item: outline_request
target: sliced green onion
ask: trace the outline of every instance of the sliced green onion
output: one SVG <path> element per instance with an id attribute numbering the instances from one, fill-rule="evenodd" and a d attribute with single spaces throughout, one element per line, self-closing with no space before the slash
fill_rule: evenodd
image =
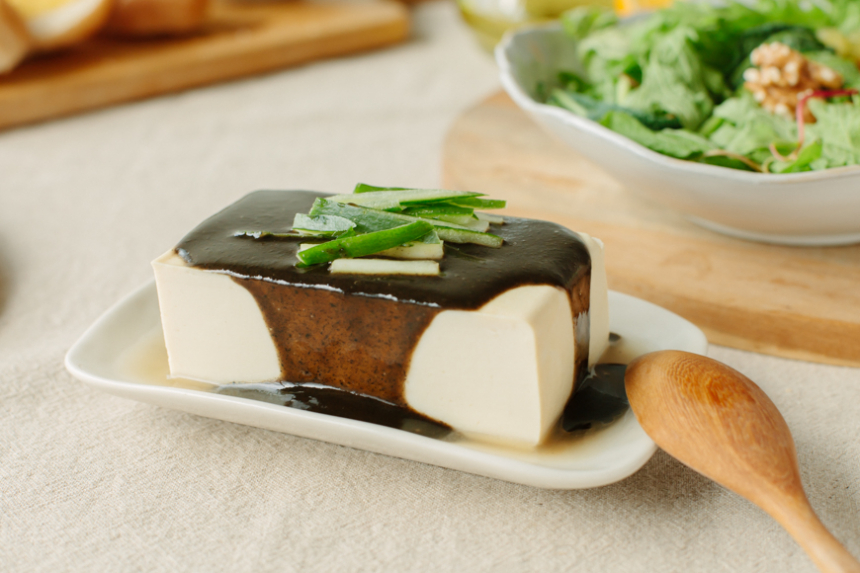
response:
<path id="1" fill-rule="evenodd" d="M 440 241 L 434 244 L 429 243 L 413 242 L 406 245 L 395 247 L 376 253 L 376 256 L 380 256 L 408 260 L 423 260 L 427 259 L 436 260 L 441 260 L 444 256 L 444 244 Z"/>
<path id="2" fill-rule="evenodd" d="M 405 260 L 440 260 L 444 258 L 445 248 L 441 240 L 434 243 L 410 242 L 404 245 L 393 247 L 373 254 L 376 256 Z M 320 245 L 322 243 L 301 243 L 298 249 L 300 252 Z"/>
<path id="3" fill-rule="evenodd" d="M 472 216 L 474 213 L 474 209 L 467 207 L 462 207 L 446 203 L 436 203 L 432 204 L 407 208 L 403 214 L 419 217 L 428 217 L 442 215 L 459 215 Z"/>
<path id="4" fill-rule="evenodd" d="M 489 221 L 476 218 L 468 220 L 464 223 L 457 224 L 458 226 L 464 228 L 480 232 L 487 232 L 490 225 Z M 445 224 L 448 222 L 444 220 L 440 220 L 439 223 L 441 224 Z"/>
<path id="5" fill-rule="evenodd" d="M 477 197 L 480 193 L 434 189 L 410 189 L 406 190 L 378 191 L 369 191 L 357 194 L 334 195 L 328 200 L 362 206 L 375 209 L 390 211 L 399 211 L 409 206 L 446 201 L 453 199 Z"/>
<path id="6" fill-rule="evenodd" d="M 438 220 L 436 221 L 451 223 L 463 226 L 470 226 L 478 222 L 478 219 L 473 215 L 466 216 L 460 215 L 443 215 L 429 216 L 423 215 L 419 218 L 426 219 Z"/>
<path id="7" fill-rule="evenodd" d="M 449 200 L 448 202 L 457 206 L 470 207 L 477 209 L 500 209 L 506 207 L 506 201 L 502 200 L 489 199 L 485 199 L 477 197 L 465 197 Z"/>
<path id="8" fill-rule="evenodd" d="M 346 218 L 335 215 L 322 215 L 314 217 L 299 213 L 295 215 L 292 229 L 302 235 L 310 235 L 324 237 L 338 237 L 346 235 L 354 235 L 355 231 L 356 223 Z"/>
<path id="9" fill-rule="evenodd" d="M 391 275 L 405 275 L 434 276 L 440 274 L 439 263 L 435 261 L 422 260 L 400 261 L 381 259 L 365 258 L 363 259 L 341 259 L 333 261 L 330 267 L 330 272 L 337 274 Z"/>
<path id="10" fill-rule="evenodd" d="M 379 231 L 343 238 L 336 239 L 298 252 L 297 256 L 300 262 L 299 266 L 307 266 L 324 263 L 341 258 L 352 258 L 370 255 L 417 239 L 433 230 L 432 225 L 427 222 L 419 220 L 396 228 Z"/>
<path id="11" fill-rule="evenodd" d="M 472 208 L 461 207 L 444 203 L 440 203 L 407 208 L 402 214 L 416 217 L 446 221 L 457 224 L 466 225 L 477 219 Z"/>
<path id="12" fill-rule="evenodd" d="M 443 241 L 447 241 L 455 243 L 471 243 L 496 248 L 501 247 L 504 241 L 502 237 L 488 233 L 479 232 L 466 229 L 461 229 L 441 227 L 436 229 L 439 236 Z"/>
<path id="13" fill-rule="evenodd" d="M 380 187 L 362 183 L 358 183 L 354 189 L 353 193 L 362 193 L 378 191 L 399 191 L 406 190 L 409 188 L 397 187 Z"/>
<path id="14" fill-rule="evenodd" d="M 413 244 L 425 244 L 442 245 L 442 242 L 434 228 L 434 230 L 427 234 L 422 237 L 416 241 L 408 243 L 404 246 L 409 246 Z"/>
<path id="15" fill-rule="evenodd" d="M 425 221 L 433 225 L 440 239 L 461 243 L 471 243 L 494 247 L 501 246 L 503 240 L 499 237 L 491 234 L 478 231 L 452 223 L 437 220 L 423 219 L 397 213 L 386 212 L 359 206 L 342 204 L 328 199 L 317 199 L 311 210 L 311 216 L 317 216 L 323 214 L 337 215 L 345 217 L 356 223 L 356 231 L 359 233 L 391 228 L 408 223 L 418 221 Z M 456 239 L 447 239 L 442 235 L 444 229 L 448 237 L 456 237 Z M 453 233 L 454 230 L 464 231 L 462 233 Z"/>
<path id="16" fill-rule="evenodd" d="M 394 228 L 418 219 L 406 216 L 400 214 L 346 204 L 329 199 L 317 198 L 314 203 L 309 213 L 311 217 L 317 217 L 323 215 L 337 216 L 349 219 L 356 224 L 355 230 L 359 233 L 365 233 Z"/>
<path id="17" fill-rule="evenodd" d="M 504 224 L 504 218 L 501 216 L 487 213 L 475 212 L 476 217 L 480 220 L 486 221 L 491 224 L 498 225 Z"/>
<path id="18" fill-rule="evenodd" d="M 241 231 L 237 231 L 233 233 L 233 237 L 244 237 L 242 236 L 250 237 L 257 239 L 269 237 L 274 238 L 296 238 L 300 236 L 299 234 L 288 232 L 282 233 L 276 232 L 243 230 Z"/>

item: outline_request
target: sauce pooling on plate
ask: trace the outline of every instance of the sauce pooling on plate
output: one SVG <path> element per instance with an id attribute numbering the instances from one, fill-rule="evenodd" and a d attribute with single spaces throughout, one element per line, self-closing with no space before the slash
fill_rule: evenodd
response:
<path id="1" fill-rule="evenodd" d="M 269 383 L 268 384 L 226 385 L 215 388 L 216 393 L 267 402 L 293 408 L 373 423 L 434 438 L 443 438 L 452 432 L 451 428 L 405 408 L 392 405 L 376 399 L 336 389 L 316 386 Z M 597 364 L 577 385 L 576 390 L 565 409 L 560 422 L 561 429 L 569 433 L 611 423 L 625 413 L 629 407 L 624 386 L 625 364 Z"/>
<path id="2" fill-rule="evenodd" d="M 393 405 L 376 399 L 329 387 L 267 383 L 268 384 L 228 385 L 220 386 L 214 389 L 216 393 L 267 402 L 293 408 L 372 423 L 435 438 L 442 438 L 451 432 L 451 428 L 405 408 Z"/>

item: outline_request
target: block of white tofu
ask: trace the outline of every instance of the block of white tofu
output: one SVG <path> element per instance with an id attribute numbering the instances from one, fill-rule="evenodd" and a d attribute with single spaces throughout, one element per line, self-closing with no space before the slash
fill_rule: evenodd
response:
<path id="1" fill-rule="evenodd" d="M 574 340 L 573 317 L 567 292 L 557 286 L 529 285 L 508 290 L 475 311 L 445 310 L 434 317 L 413 351 L 404 386 L 404 397 L 410 408 L 464 433 L 528 445 L 538 445 L 557 421 L 573 389 L 577 349 L 586 346 Z M 195 269 L 172 251 L 153 261 L 171 376 L 224 384 L 236 382 L 253 383 L 278 380 L 281 370 L 275 343 L 254 297 L 227 274 Z M 586 235 L 581 235 L 591 254 L 589 364 L 595 363 L 608 344 L 608 307 L 602 245 Z"/>
<path id="2" fill-rule="evenodd" d="M 255 383 L 277 380 L 281 371 L 274 342 L 256 301 L 248 290 L 242 287 L 226 274 L 206 271 L 192 267 L 171 250 L 153 262 L 161 316 L 171 376 L 221 384 L 240 382 Z"/>
<path id="3" fill-rule="evenodd" d="M 405 399 L 410 406 L 424 415 L 440 420 L 465 433 L 533 445 L 540 443 L 559 416 L 573 389 L 576 350 L 570 304 L 566 292 L 557 287 L 541 285 L 517 287 L 497 297 L 476 311 L 449 310 L 439 314 L 422 336 L 413 354 L 405 385 Z"/>
<path id="4" fill-rule="evenodd" d="M 307 192 L 256 192 L 204 222 L 173 249 L 153 262 L 171 376 L 222 384 L 276 382 L 321 385 L 383 401 L 441 423 L 468 435 L 532 446 L 540 444 L 559 419 L 582 369 L 596 363 L 608 344 L 608 302 L 602 243 L 592 238 L 546 222 L 511 219 L 499 230 L 511 243 L 499 249 L 475 247 L 469 256 L 444 260 L 442 277 L 394 278 L 329 275 L 324 268 L 308 272 L 294 269 L 295 242 L 259 242 L 235 236 L 253 217 L 256 225 L 271 225 L 270 220 L 290 220 L 318 195 Z"/>

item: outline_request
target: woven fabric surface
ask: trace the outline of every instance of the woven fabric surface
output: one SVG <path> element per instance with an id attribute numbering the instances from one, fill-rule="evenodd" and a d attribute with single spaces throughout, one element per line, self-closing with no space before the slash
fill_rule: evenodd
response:
<path id="1" fill-rule="evenodd" d="M 477 47 L 450 4 L 436 2 L 416 7 L 412 40 L 392 49 L 319 63 L 258 78 L 119 107 L 0 134 L 0 571 L 97 571 L 208 572 L 341 571 L 812 572 L 815 568 L 794 542 L 765 513 L 659 452 L 638 474 L 611 486 L 579 491 L 542 490 L 164 409 L 106 395 L 73 379 L 62 367 L 65 351 L 106 308 L 151 277 L 150 262 L 202 219 L 255 188 L 301 188 L 344 193 L 357 181 L 423 186 L 439 185 L 442 139 L 457 114 L 499 87 L 493 60 Z M 822 519 L 856 556 L 860 551 L 860 370 L 809 364 L 716 347 L 710 353 L 758 382 L 781 409 L 795 436 L 805 486 Z"/>

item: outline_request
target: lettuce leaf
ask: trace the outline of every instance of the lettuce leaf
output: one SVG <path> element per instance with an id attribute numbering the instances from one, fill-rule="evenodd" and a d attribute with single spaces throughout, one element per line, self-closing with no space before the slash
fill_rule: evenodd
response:
<path id="1" fill-rule="evenodd" d="M 694 30 L 684 27 L 679 27 L 660 38 L 654 46 L 643 69 L 643 81 L 637 89 L 630 91 L 626 98 L 618 103 L 630 108 L 653 112 L 663 111 L 678 117 L 684 127 L 690 129 L 697 129 L 711 113 L 715 105 L 708 88 L 708 82 L 719 82 L 701 61 L 693 45 L 696 34 Z"/>
<path id="2" fill-rule="evenodd" d="M 860 97 L 854 96 L 853 101 L 842 103 L 828 103 L 821 100 L 810 100 L 808 104 L 810 109 L 817 119 L 816 123 L 805 126 L 807 136 L 821 139 L 823 146 L 822 158 L 826 159 L 831 167 L 860 164 Z"/>
<path id="3" fill-rule="evenodd" d="M 665 129 L 658 131 L 652 131 L 643 125 L 629 113 L 618 111 L 612 111 L 607 114 L 601 123 L 606 127 L 648 148 L 663 154 L 682 159 L 688 159 L 700 155 L 706 152 L 717 147 L 700 135 L 681 129 Z"/>
<path id="4" fill-rule="evenodd" d="M 618 18 L 614 11 L 597 7 L 580 7 L 567 11 L 561 16 L 560 20 L 565 31 L 568 35 L 577 40 L 581 40 L 593 32 L 602 29 L 612 26 L 618 23 Z"/>
<path id="5" fill-rule="evenodd" d="M 815 29 L 833 27 L 848 31 L 860 28 L 860 4 L 855 0 L 818 0 L 814 2 L 799 2 L 795 0 L 758 0 L 754 8 L 768 21 L 782 22 L 787 24 L 804 26 Z"/>
<path id="6" fill-rule="evenodd" d="M 590 93 L 602 100 L 611 103 L 616 103 L 616 85 L 621 75 L 630 68 L 638 65 L 637 59 L 631 53 L 630 48 L 629 37 L 621 27 L 615 26 L 603 29 L 591 34 L 579 42 L 577 48 L 577 54 L 581 61 L 586 72 L 587 80 L 592 87 Z"/>
<path id="7" fill-rule="evenodd" d="M 777 161 L 771 167 L 770 171 L 774 173 L 793 173 L 811 170 L 811 165 L 822 158 L 823 146 L 821 140 L 816 140 L 804 146 L 798 154 L 796 159 L 791 162 L 785 162 Z"/>
<path id="8" fill-rule="evenodd" d="M 676 117 L 661 111 L 653 112 L 645 112 L 610 103 L 605 103 L 585 94 L 562 90 L 554 90 L 546 102 L 553 104 L 600 123 L 610 111 L 621 111 L 629 114 L 650 129 L 657 130 L 668 128 L 682 128 L 681 123 Z"/>
<path id="9" fill-rule="evenodd" d="M 745 90 L 738 90 L 752 50 L 765 42 L 780 41 L 842 74 L 847 88 L 860 88 L 860 71 L 854 61 L 838 56 L 827 46 L 834 46 L 822 31 L 860 38 L 860 0 L 751 0 L 744 2 L 730 0 L 717 6 L 708 2 L 679 2 L 642 18 L 619 23 L 610 11 L 582 7 L 563 16 L 565 32 L 577 40 L 577 51 L 586 74 L 547 84 L 548 88 L 561 85 L 563 90 L 544 91 L 547 101 L 594 120 L 651 149 L 670 156 L 737 168 L 750 168 L 736 157 L 703 155 L 709 150 L 720 149 L 746 157 L 757 164 L 768 163 L 773 172 L 795 172 L 860 163 L 860 100 L 852 104 L 817 101 L 809 102 L 819 122 L 807 127 L 806 144 L 792 161 L 775 161 L 769 147 L 774 144 L 783 155 L 793 152 L 799 138 L 794 120 L 764 111 Z"/>
<path id="10" fill-rule="evenodd" d="M 782 141 L 797 141 L 797 132 L 795 123 L 787 118 L 772 114 L 759 106 L 750 94 L 744 93 L 739 97 L 731 98 L 716 107 L 712 117 L 724 120 L 709 136 L 711 142 L 723 149 L 743 155 L 748 155 L 757 149 L 767 149 L 771 143 Z"/>

